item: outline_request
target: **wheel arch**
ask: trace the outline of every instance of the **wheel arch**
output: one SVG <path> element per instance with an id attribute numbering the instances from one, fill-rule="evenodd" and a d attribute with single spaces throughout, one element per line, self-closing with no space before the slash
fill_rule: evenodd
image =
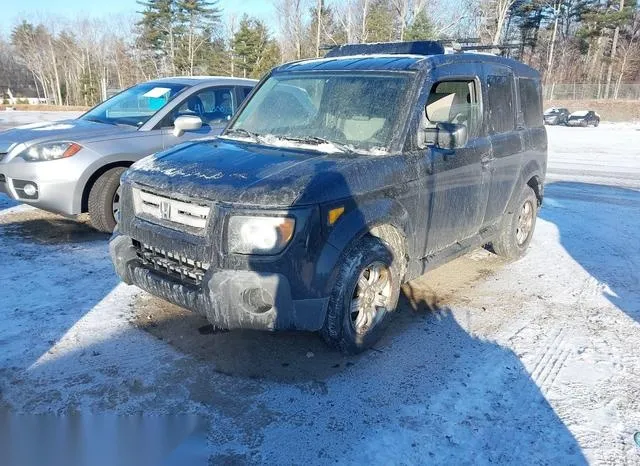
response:
<path id="1" fill-rule="evenodd" d="M 526 183 L 528 186 L 532 188 L 536 196 L 537 200 L 538 206 L 542 206 L 544 186 L 541 179 L 538 174 L 534 174 L 530 176 Z"/>
<path id="2" fill-rule="evenodd" d="M 93 187 L 95 183 L 102 175 L 108 171 L 113 168 L 119 167 L 128 168 L 135 162 L 133 161 L 122 160 L 124 161 L 117 161 L 106 164 L 101 166 L 90 175 L 84 186 L 81 199 L 81 212 L 83 213 L 88 212 L 88 201 L 90 192 Z"/>
<path id="3" fill-rule="evenodd" d="M 408 239 L 412 237 L 413 228 L 407 210 L 395 201 L 390 199 L 384 199 L 364 205 L 354 209 L 340 218 L 331 231 L 319 257 L 316 267 L 316 277 L 323 277 L 322 287 L 324 296 L 330 292 L 336 277 L 341 261 L 345 254 L 353 244 L 367 235 L 379 238 L 390 248 L 395 260 L 399 260 L 401 278 L 405 276 L 411 246 Z"/>
<path id="4" fill-rule="evenodd" d="M 522 168 L 518 185 L 516 185 L 512 196 L 516 195 L 516 193 L 520 188 L 518 187 L 526 185 L 532 188 L 536 196 L 539 207 L 542 203 L 544 195 L 544 184 L 543 180 L 544 178 L 540 166 L 536 160 L 531 160 Z"/>

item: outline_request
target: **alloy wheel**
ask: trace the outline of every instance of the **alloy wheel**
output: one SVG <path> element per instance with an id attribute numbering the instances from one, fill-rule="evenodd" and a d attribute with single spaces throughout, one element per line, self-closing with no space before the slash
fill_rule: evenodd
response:
<path id="1" fill-rule="evenodd" d="M 521 246 L 526 242 L 530 235 L 532 230 L 534 218 L 533 216 L 534 210 L 532 203 L 528 199 L 523 205 L 519 214 L 518 219 L 516 231 L 516 241 L 519 246 Z"/>
<path id="2" fill-rule="evenodd" d="M 391 272 L 388 266 L 381 262 L 374 262 L 363 269 L 359 276 L 358 280 L 351 303 L 350 312 L 351 322 L 357 334 L 366 334 L 381 321 L 385 314 L 390 308 L 392 291 Z"/>

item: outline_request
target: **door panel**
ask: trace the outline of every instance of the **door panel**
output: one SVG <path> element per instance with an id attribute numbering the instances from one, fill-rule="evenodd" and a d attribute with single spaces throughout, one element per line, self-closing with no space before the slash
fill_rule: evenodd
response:
<path id="1" fill-rule="evenodd" d="M 450 150 L 439 148 L 431 143 L 425 153 L 430 163 L 432 174 L 432 189 L 429 201 L 426 205 L 428 209 L 428 231 L 425 256 L 433 254 L 459 241 L 472 237 L 480 230 L 487 203 L 489 175 L 488 168 L 482 162 L 490 153 L 490 142 L 484 134 L 482 124 L 482 96 L 479 76 L 469 75 L 468 65 L 449 65 L 436 69 L 431 76 L 428 84 L 431 88 L 427 102 L 427 125 L 443 122 L 466 125 L 470 139 L 464 147 Z"/>
<path id="2" fill-rule="evenodd" d="M 429 215 L 429 230 L 427 242 L 427 255 L 432 254 L 458 241 L 471 237 L 478 232 L 481 224 L 488 193 L 488 172 L 480 162 L 482 155 L 489 152 L 490 146 L 487 138 L 477 138 L 468 143 L 466 147 L 454 150 L 444 150 L 436 148 L 432 148 L 427 156 L 431 158 L 433 173 L 433 189 Z"/>
<path id="3" fill-rule="evenodd" d="M 486 75 L 486 95 L 485 116 L 491 147 L 491 161 L 489 162 L 490 182 L 489 195 L 483 225 L 488 226 L 497 222 L 503 215 L 510 199 L 519 173 L 523 155 L 523 138 L 526 138 L 524 127 L 516 127 L 516 97 L 514 76 L 510 69 L 503 66 L 483 64 Z"/>

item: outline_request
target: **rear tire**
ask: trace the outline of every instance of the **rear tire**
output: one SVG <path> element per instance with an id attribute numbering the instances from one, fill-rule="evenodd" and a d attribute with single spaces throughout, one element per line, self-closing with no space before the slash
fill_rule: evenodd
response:
<path id="1" fill-rule="evenodd" d="M 95 182 L 90 191 L 88 202 L 88 208 L 91 225 L 98 230 L 107 233 L 112 233 L 116 225 L 115 212 L 118 208 L 119 198 L 120 176 L 128 169 L 124 167 L 115 167 L 102 174 Z"/>
<path id="2" fill-rule="evenodd" d="M 597 120 L 594 121 L 594 127 L 598 127 L 600 122 L 601 121 L 597 119 Z"/>
<path id="3" fill-rule="evenodd" d="M 396 309 L 400 291 L 400 276 L 399 265 L 394 259 L 391 249 L 378 238 L 365 236 L 351 247 L 345 256 L 339 270 L 334 288 L 330 297 L 325 323 L 320 333 L 327 343 L 347 354 L 357 354 L 369 348 L 377 342 L 383 333 L 388 314 Z"/>
<path id="4" fill-rule="evenodd" d="M 501 225 L 501 231 L 498 238 L 492 243 L 494 252 L 499 255 L 512 260 L 519 259 L 524 255 L 533 235 L 537 216 L 538 205 L 538 201 L 534 191 L 530 186 L 525 184 L 515 202 L 511 203 L 503 218 Z"/>

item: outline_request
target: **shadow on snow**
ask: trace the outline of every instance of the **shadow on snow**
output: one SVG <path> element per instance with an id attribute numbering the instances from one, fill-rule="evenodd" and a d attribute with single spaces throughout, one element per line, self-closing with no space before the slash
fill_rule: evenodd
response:
<path id="1" fill-rule="evenodd" d="M 607 285 L 609 290 L 603 291 L 607 299 L 634 320 L 640 323 L 640 290 L 638 285 L 640 265 L 640 256 L 638 252 L 640 224 L 640 190 L 575 182 L 557 182 L 547 185 L 545 192 L 545 206 L 540 211 L 540 217 L 555 224 L 559 230 L 561 243 L 567 253 L 593 277 L 600 282 Z"/>

